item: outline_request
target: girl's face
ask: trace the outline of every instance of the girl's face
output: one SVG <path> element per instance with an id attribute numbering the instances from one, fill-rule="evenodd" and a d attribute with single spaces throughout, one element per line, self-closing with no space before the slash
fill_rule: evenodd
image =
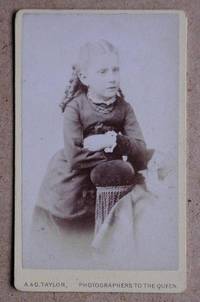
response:
<path id="1" fill-rule="evenodd" d="M 118 57 L 116 54 L 112 53 L 108 53 L 106 54 L 101 54 L 93 56 L 90 59 L 88 67 L 83 80 L 84 84 L 86 84 L 91 91 L 94 92 L 97 96 L 101 98 L 108 99 L 116 95 L 117 92 L 119 88 L 120 82 L 119 62 Z"/>

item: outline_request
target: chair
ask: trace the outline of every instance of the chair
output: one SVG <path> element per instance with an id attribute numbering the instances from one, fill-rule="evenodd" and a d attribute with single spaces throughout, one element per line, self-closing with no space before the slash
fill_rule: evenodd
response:
<path id="1" fill-rule="evenodd" d="M 96 166 L 91 172 L 90 177 L 92 182 L 96 188 L 96 194 L 95 217 L 95 233 L 96 235 L 105 219 L 115 204 L 120 199 L 129 192 L 130 192 L 136 183 L 144 183 L 144 178 L 139 174 L 135 173 L 134 169 L 130 163 L 122 160 L 110 160 L 110 161 L 102 163 Z M 152 158 L 154 151 L 153 149 L 148 149 L 146 156 L 146 164 Z"/>
<path id="2" fill-rule="evenodd" d="M 96 188 L 96 194 L 95 217 L 95 234 L 98 232 L 100 227 L 116 202 L 130 191 L 134 185 L 134 179 L 135 173 L 133 167 L 127 162 L 120 160 L 112 160 L 107 162 L 100 164 L 93 169 L 90 176 L 92 182 Z"/>

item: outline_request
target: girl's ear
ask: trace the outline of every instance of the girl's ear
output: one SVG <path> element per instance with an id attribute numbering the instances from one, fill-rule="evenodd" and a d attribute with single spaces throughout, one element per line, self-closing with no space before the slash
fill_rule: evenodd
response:
<path id="1" fill-rule="evenodd" d="M 79 78 L 83 85 L 84 84 L 86 86 L 88 86 L 87 77 L 86 75 L 80 72 L 79 74 Z"/>

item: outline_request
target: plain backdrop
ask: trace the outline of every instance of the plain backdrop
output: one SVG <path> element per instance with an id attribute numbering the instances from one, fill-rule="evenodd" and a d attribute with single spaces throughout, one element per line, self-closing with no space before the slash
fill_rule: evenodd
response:
<path id="1" fill-rule="evenodd" d="M 71 73 L 71 65 L 76 62 L 76 58 L 79 47 L 87 41 L 96 40 L 100 38 L 106 39 L 115 45 L 119 51 L 120 57 L 121 79 L 121 87 L 128 101 L 132 104 L 141 127 L 148 147 L 152 147 L 177 162 L 178 128 L 179 54 L 179 36 L 178 15 L 174 14 L 120 14 L 93 15 L 85 13 L 84 15 L 74 14 L 70 15 L 53 13 L 49 14 L 36 14 L 32 13 L 24 16 L 22 28 L 22 130 L 22 144 L 23 198 L 22 202 L 23 208 L 23 245 L 25 254 L 29 240 L 28 229 L 30 225 L 32 210 L 37 198 L 37 194 L 49 160 L 57 150 L 63 147 L 62 126 L 62 115 L 59 105 L 63 97 L 65 88 Z M 178 219 L 177 206 L 173 208 L 174 217 Z M 172 235 L 172 244 L 176 245 L 177 237 Z M 175 164 L 173 172 L 177 174 L 177 168 Z M 173 200 L 178 200 L 176 195 Z M 174 232 L 176 231 L 176 220 Z"/>

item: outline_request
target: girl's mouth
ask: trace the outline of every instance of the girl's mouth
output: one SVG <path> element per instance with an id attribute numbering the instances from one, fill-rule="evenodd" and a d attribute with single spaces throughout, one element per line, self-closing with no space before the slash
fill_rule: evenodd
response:
<path id="1" fill-rule="evenodd" d="M 113 87 L 109 87 L 106 89 L 112 90 L 116 89 L 116 86 L 111 86 Z"/>

